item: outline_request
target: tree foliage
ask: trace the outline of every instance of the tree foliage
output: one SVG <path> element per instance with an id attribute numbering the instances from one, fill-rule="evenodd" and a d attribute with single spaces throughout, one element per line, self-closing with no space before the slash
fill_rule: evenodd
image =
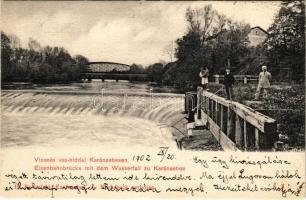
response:
<path id="1" fill-rule="evenodd" d="M 228 62 L 230 60 L 232 69 L 235 70 L 239 69 L 241 59 L 247 52 L 249 25 L 240 23 L 236 23 L 215 11 L 212 6 L 208 5 L 201 9 L 192 9 L 188 8 L 186 12 L 186 19 L 188 26 L 187 32 L 183 37 L 178 39 L 177 42 L 176 55 L 177 59 L 175 68 L 170 68 L 173 77 L 167 77 L 167 82 L 171 83 L 180 87 L 183 85 L 196 85 L 200 83 L 200 79 L 198 75 L 201 67 L 207 66 L 211 72 L 210 74 L 217 73 L 223 73 Z"/>
<path id="2" fill-rule="evenodd" d="M 153 81 L 157 82 L 158 83 L 162 83 L 163 75 L 164 71 L 164 67 L 162 63 L 156 63 L 152 65 L 151 65 L 146 68 L 146 71 L 150 80 Z"/>
<path id="3" fill-rule="evenodd" d="M 304 17 L 305 9 L 304 2 L 300 0 L 296 1 L 286 1 L 281 4 L 281 7 L 279 12 L 270 28 L 268 30 L 269 35 L 266 41 L 265 46 L 270 65 L 275 73 L 279 73 L 282 68 L 287 68 L 291 69 L 292 75 L 293 80 L 304 80 L 304 51 L 305 46 L 304 25 L 305 15 Z"/>
<path id="4" fill-rule="evenodd" d="M 10 41 L 7 35 L 5 35 L 2 31 L 1 33 L 1 74 L 2 80 L 10 79 L 13 75 L 13 69 L 12 69 L 10 60 L 12 56 L 13 51 L 12 50 L 10 46 Z"/>
<path id="5" fill-rule="evenodd" d="M 145 73 L 145 70 L 143 66 L 138 64 L 132 64 L 130 67 L 129 73 L 140 74 Z"/>
<path id="6" fill-rule="evenodd" d="M 162 83 L 176 86 L 180 88 L 189 88 L 190 84 L 194 86 L 200 84 L 199 72 L 201 67 L 208 67 L 210 71 L 210 75 L 215 74 L 222 74 L 229 63 L 232 73 L 256 75 L 258 74 L 262 65 L 267 64 L 275 79 L 282 81 L 286 80 L 282 76 L 288 76 L 288 71 L 291 71 L 293 80 L 304 80 L 304 52 L 305 43 L 304 30 L 305 10 L 303 1 L 299 0 L 293 1 L 284 1 L 274 22 L 268 30 L 268 36 L 265 42 L 255 47 L 249 45 L 249 34 L 251 27 L 247 24 L 236 22 L 220 14 L 209 5 L 200 9 L 198 8 L 194 9 L 188 8 L 186 12 L 187 32 L 182 37 L 177 39 L 175 55 L 177 60 L 168 64 L 163 68 L 157 68 L 163 72 L 161 81 L 160 76 L 156 76 Z"/>
<path id="7" fill-rule="evenodd" d="M 81 72 L 85 70 L 88 60 L 85 56 L 77 55 L 73 59 L 67 50 L 61 47 L 51 47 L 49 46 L 43 47 L 34 39 L 30 38 L 28 44 L 28 49 L 22 48 L 20 47 L 19 40 L 16 36 L 7 36 L 5 33 L 1 32 L 1 60 L 2 72 L 1 70 L 2 81 L 30 81 L 38 83 L 56 83 L 61 82 L 65 83 L 71 81 L 77 81 L 81 79 Z"/>

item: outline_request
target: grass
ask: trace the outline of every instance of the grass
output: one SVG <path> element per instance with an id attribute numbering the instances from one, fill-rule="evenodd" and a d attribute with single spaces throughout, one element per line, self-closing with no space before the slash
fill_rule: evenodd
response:
<path id="1" fill-rule="evenodd" d="M 298 150 L 305 149 L 305 89 L 304 85 L 300 84 L 294 85 L 277 84 L 277 85 L 272 84 L 268 91 L 268 98 L 262 99 L 260 104 L 252 103 L 249 106 L 258 111 L 276 120 L 278 124 L 278 131 L 280 138 L 285 144 L 285 150 Z M 257 86 L 256 84 L 234 84 L 234 96 L 233 100 L 239 102 L 243 104 L 254 99 L 255 94 Z M 222 88 L 222 84 L 216 84 L 212 83 L 209 87 L 211 92 L 215 93 Z M 218 95 L 225 97 L 225 92 L 221 90 Z"/>

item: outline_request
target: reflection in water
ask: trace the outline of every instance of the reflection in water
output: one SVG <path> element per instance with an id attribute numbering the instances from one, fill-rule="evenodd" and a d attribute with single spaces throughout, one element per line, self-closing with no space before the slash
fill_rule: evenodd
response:
<path id="1" fill-rule="evenodd" d="M 133 83 L 126 81 L 121 81 L 117 82 L 113 80 L 106 80 L 103 82 L 99 79 L 92 79 L 92 82 L 85 81 L 80 83 L 60 84 L 44 84 L 22 83 L 5 83 L 1 85 L 2 89 L 21 89 L 34 90 L 57 91 L 101 91 L 102 88 L 108 90 L 120 92 L 129 92 L 133 93 L 140 92 L 150 92 L 150 89 L 152 89 L 156 92 L 164 92 L 173 93 L 177 91 L 173 88 L 165 86 L 161 86 L 154 84 L 150 84 L 141 82 Z"/>

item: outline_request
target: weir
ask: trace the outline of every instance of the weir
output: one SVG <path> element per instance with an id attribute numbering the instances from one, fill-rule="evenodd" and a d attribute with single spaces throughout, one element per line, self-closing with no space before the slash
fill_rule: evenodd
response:
<path id="1" fill-rule="evenodd" d="M 214 136 L 218 141 L 224 150 L 239 151 L 258 150 L 256 151 L 265 150 L 271 150 L 273 145 L 273 139 L 276 133 L 276 121 L 269 117 L 260 113 L 249 107 L 237 102 L 226 99 L 204 90 L 199 87 L 195 98 L 186 97 L 186 100 L 195 102 L 194 112 L 195 126 L 205 126 Z"/>

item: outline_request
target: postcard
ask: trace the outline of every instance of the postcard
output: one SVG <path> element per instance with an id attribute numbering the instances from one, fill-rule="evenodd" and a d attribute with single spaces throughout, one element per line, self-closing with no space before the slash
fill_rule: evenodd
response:
<path id="1" fill-rule="evenodd" d="M 1 1 L 1 120 L 0 151 L 0 198 L 91 198 L 116 199 L 305 199 L 305 191 L 305 8 L 304 1 L 69 1 Z"/>

